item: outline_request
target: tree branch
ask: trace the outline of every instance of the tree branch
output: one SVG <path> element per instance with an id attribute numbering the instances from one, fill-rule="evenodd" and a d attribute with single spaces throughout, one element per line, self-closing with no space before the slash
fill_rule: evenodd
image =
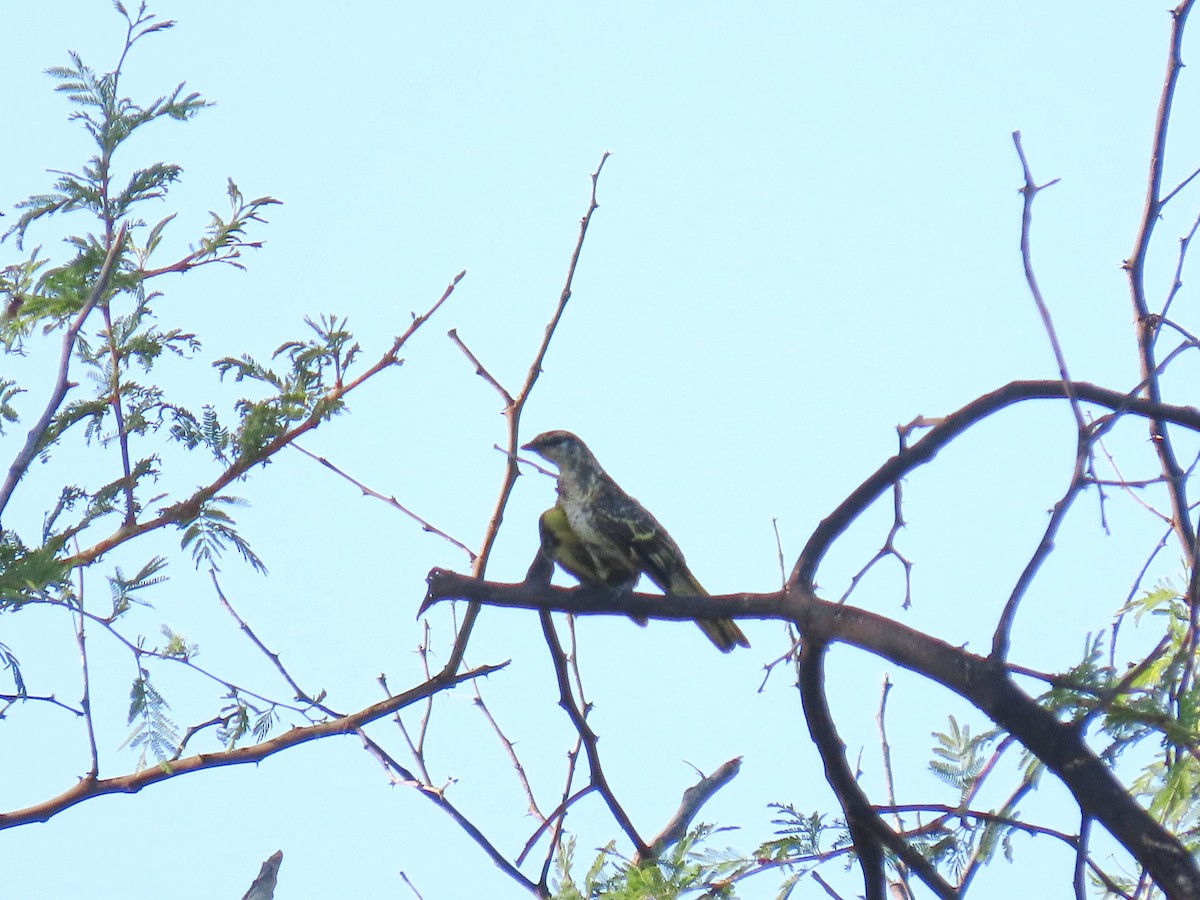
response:
<path id="1" fill-rule="evenodd" d="M 97 796 L 119 793 L 137 793 L 147 786 L 195 772 L 231 765 L 256 764 L 281 751 L 301 744 L 335 735 L 355 734 L 364 725 L 389 715 L 402 708 L 435 693 L 452 688 L 460 683 L 496 672 L 507 666 L 507 662 L 497 665 L 486 665 L 452 676 L 438 676 L 403 693 L 344 717 L 290 730 L 274 738 L 249 746 L 208 754 L 198 754 L 130 774 L 103 779 L 89 777 L 81 779 L 72 788 L 44 802 L 8 813 L 0 813 L 0 830 L 47 820 L 66 809 Z"/>
<path id="2" fill-rule="evenodd" d="M 485 532 L 480 551 L 473 564 L 472 571 L 478 578 L 483 576 L 503 518 L 507 503 L 519 475 L 516 460 L 517 451 L 520 445 L 519 432 L 520 418 L 529 396 L 542 370 L 542 365 L 550 343 L 570 297 L 574 276 L 592 216 L 599 205 L 597 199 L 598 180 L 609 153 L 605 152 L 591 177 L 592 185 L 589 205 L 581 221 L 579 235 L 569 262 L 567 275 L 557 306 L 546 327 L 543 338 L 521 388 L 504 409 L 508 427 L 505 471 L 500 490 Z M 469 638 L 480 610 L 479 605 L 471 604 L 467 609 L 445 666 L 445 671 L 456 671 L 461 664 Z"/>
<path id="3" fill-rule="evenodd" d="M 816 582 L 816 571 L 825 554 L 834 542 L 867 507 L 898 480 L 931 460 L 957 436 L 988 417 L 1014 404 L 1037 399 L 1066 399 L 1067 393 L 1061 381 L 1014 381 L 990 393 L 980 396 L 955 412 L 935 421 L 924 437 L 889 460 L 861 484 L 814 529 L 793 570 L 788 583 L 812 587 Z M 1085 382 L 1076 382 L 1072 384 L 1076 397 L 1082 402 L 1094 403 L 1120 414 L 1135 414 L 1157 421 L 1174 423 L 1194 431 L 1200 431 L 1200 409 L 1189 406 L 1175 406 L 1142 397 L 1133 396 Z"/>
<path id="4" fill-rule="evenodd" d="M 4 483 L 0 488 L 0 514 L 5 509 L 17 485 L 37 453 L 70 385 L 68 381 L 69 366 L 78 336 L 90 314 L 102 298 L 108 286 L 127 238 L 128 226 L 123 223 L 116 237 L 110 245 L 96 281 L 85 302 L 64 334 L 55 384 L 42 415 L 29 431 L 24 445 L 12 462 Z"/>
<path id="5" fill-rule="evenodd" d="M 425 605 L 454 597 L 497 606 L 583 614 L 637 615 L 666 620 L 694 620 L 698 618 L 743 618 L 776 619 L 796 622 L 805 641 L 850 644 L 935 681 L 967 700 L 1036 755 L 1066 785 L 1085 814 L 1092 816 L 1114 836 L 1172 898 L 1200 898 L 1200 869 L 1185 847 L 1131 797 L 1109 768 L 1089 749 L 1078 726 L 1063 722 L 1017 686 L 1003 666 L 887 618 L 850 606 L 828 602 L 795 587 L 771 594 L 737 594 L 695 598 L 626 593 L 615 597 L 611 591 L 581 588 L 571 590 L 535 584 L 493 584 L 434 569 L 429 576 L 430 592 Z"/>

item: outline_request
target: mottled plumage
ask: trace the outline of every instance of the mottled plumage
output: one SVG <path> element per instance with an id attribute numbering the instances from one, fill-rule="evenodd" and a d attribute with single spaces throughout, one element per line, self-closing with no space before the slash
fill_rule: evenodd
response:
<path id="1" fill-rule="evenodd" d="M 583 442 L 573 434 L 562 430 L 543 433 L 522 448 L 537 453 L 558 466 L 558 504 L 540 517 L 542 552 L 583 583 L 630 589 L 643 573 L 665 593 L 707 597 L 707 592 L 692 575 L 678 546 L 653 516 L 609 477 Z M 749 647 L 748 640 L 733 620 L 697 620 L 698 625 L 720 650 L 727 652 L 737 645 Z"/>

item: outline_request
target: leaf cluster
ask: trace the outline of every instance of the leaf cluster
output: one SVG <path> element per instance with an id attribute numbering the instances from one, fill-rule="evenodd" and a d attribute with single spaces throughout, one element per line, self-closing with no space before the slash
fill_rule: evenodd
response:
<path id="1" fill-rule="evenodd" d="M 163 296 L 151 282 L 216 262 L 239 267 L 242 252 L 262 246 L 248 236 L 276 199 L 245 197 L 231 178 L 227 184 L 228 213 L 215 213 L 184 255 L 162 260 L 174 211 L 149 226 L 141 217 L 146 204 L 166 202 L 184 174 L 180 165 L 151 158 L 129 166 L 130 138 L 160 123 L 192 121 L 210 103 L 183 84 L 147 100 L 136 100 L 123 90 L 123 70 L 140 42 L 173 27 L 148 12 L 145 3 L 132 12 L 119 2 L 114 5 L 125 24 L 125 41 L 114 69 L 97 71 L 77 53 L 46 71 L 71 107 L 69 118 L 87 133 L 93 150 L 81 167 L 53 171 L 53 184 L 14 204 L 17 215 L 0 242 L 24 252 L 0 268 L 0 353 L 58 360 L 54 387 L 43 410 L 28 408 L 28 399 L 45 391 L 28 391 L 19 377 L 0 377 L 0 435 L 18 426 L 28 429 L 25 445 L 6 468 L 10 476 L 0 487 L 0 614 L 11 614 L 30 603 L 50 604 L 84 618 L 71 569 L 93 565 L 155 520 L 178 526 L 196 564 L 213 566 L 230 549 L 257 570 L 266 571 L 228 511 L 245 502 L 224 492 L 202 490 L 173 504 L 160 482 L 195 484 L 195 476 L 163 469 L 169 446 L 208 450 L 220 475 L 236 462 L 235 438 L 221 422 L 214 403 L 194 411 L 171 395 L 165 361 L 192 363 L 203 348 L 198 334 L 159 323 L 156 310 Z M 171 636 L 162 650 L 145 651 L 143 639 L 117 637 L 135 652 L 140 673 L 131 690 L 128 745 L 161 762 L 179 744 L 179 734 L 147 667 L 159 659 L 189 663 L 197 649 Z M 134 560 L 130 577 L 116 564 L 103 576 L 110 588 L 111 612 L 86 616 L 110 630 L 135 605 L 148 606 L 152 590 L 167 579 L 167 558 L 156 555 Z M 20 511 L 41 507 L 40 525 L 23 528 L 11 502 L 37 462 L 62 468 L 61 486 L 39 500 L 25 490 Z M 324 363 L 291 348 L 299 370 L 279 377 L 316 391 Z M 34 229 L 47 228 L 65 216 L 81 226 L 61 234 L 60 252 L 26 244 Z M 27 692 L 17 653 L 3 646 L 0 660 L 20 695 Z M 310 411 L 320 403 L 301 388 L 292 402 Z M 339 366 L 353 358 L 348 337 L 338 336 Z M 269 726 L 272 716 L 255 714 L 253 730 Z"/>
<path id="2" fill-rule="evenodd" d="M 722 829 L 702 824 L 694 827 L 657 860 L 637 864 L 619 855 L 613 842 L 602 848 L 581 877 L 575 877 L 575 839 L 570 837 L 561 845 L 556 860 L 556 872 L 551 884 L 553 900 L 674 900 L 685 897 L 733 900 L 737 897 L 732 876 L 746 867 L 748 861 L 731 851 L 719 851 L 703 848 L 702 844 L 713 834 Z"/>

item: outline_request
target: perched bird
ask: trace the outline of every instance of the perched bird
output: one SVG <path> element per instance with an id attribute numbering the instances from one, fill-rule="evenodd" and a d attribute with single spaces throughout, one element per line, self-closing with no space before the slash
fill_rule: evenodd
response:
<path id="1" fill-rule="evenodd" d="M 705 596 L 709 595 L 689 570 L 680 548 L 650 512 L 621 489 L 603 469 L 583 441 L 568 431 L 549 431 L 538 436 L 521 448 L 538 454 L 558 467 L 558 504 L 540 517 L 541 552 L 584 584 L 624 589 L 632 588 L 643 573 L 666 594 Z M 749 647 L 748 640 L 733 620 L 697 620 L 697 624 L 719 649 L 727 653 L 735 646 Z"/>
<path id="2" fill-rule="evenodd" d="M 539 577 L 548 582 L 555 563 L 582 584 L 607 586 L 618 590 L 632 589 L 641 573 L 636 571 L 630 579 L 623 571 L 606 579 L 600 574 L 578 535 L 572 528 L 563 507 L 557 504 L 544 512 L 539 519 L 540 545 L 538 560 L 530 572 L 539 571 Z M 630 615 L 632 619 L 641 626 L 647 625 L 648 619 L 644 616 Z"/>

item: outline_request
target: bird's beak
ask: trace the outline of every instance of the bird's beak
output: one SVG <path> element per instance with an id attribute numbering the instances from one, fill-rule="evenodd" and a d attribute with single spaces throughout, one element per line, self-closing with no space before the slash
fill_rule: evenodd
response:
<path id="1" fill-rule="evenodd" d="M 529 451 L 536 452 L 532 446 L 532 442 L 521 445 L 520 449 Z"/>

